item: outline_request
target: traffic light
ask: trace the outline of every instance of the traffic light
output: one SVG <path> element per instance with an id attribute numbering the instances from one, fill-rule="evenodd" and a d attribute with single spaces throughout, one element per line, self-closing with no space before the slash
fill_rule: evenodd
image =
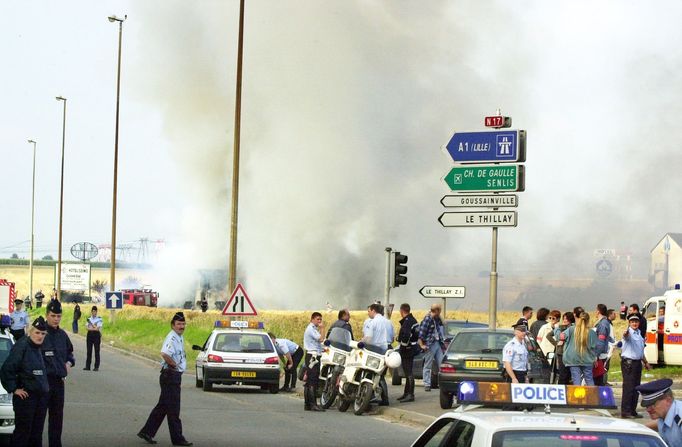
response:
<path id="1" fill-rule="evenodd" d="M 407 284 L 407 276 L 405 276 L 408 270 L 407 264 L 408 256 L 404 255 L 399 252 L 393 252 L 394 260 L 393 267 L 393 287 L 398 287 Z"/>

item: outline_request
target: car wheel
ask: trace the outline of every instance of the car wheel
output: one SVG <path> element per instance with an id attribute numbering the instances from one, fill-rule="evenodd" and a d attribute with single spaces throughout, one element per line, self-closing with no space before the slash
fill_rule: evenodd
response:
<path id="1" fill-rule="evenodd" d="M 453 404 L 453 396 L 452 394 L 441 389 L 440 392 L 440 407 L 443 409 L 451 409 Z"/>
<path id="2" fill-rule="evenodd" d="M 269 386 L 269 390 L 270 394 L 277 394 L 279 391 L 279 385 L 277 384 L 272 384 Z"/>
<path id="3" fill-rule="evenodd" d="M 210 381 L 205 378 L 204 377 L 203 386 L 203 391 L 209 392 L 213 390 L 213 385 Z"/>
<path id="4" fill-rule="evenodd" d="M 202 388 L 203 386 L 203 380 L 200 380 L 199 377 L 199 371 L 197 367 L 195 371 L 196 375 L 196 383 L 195 383 L 197 388 Z"/>
<path id="5" fill-rule="evenodd" d="M 402 383 L 402 378 L 398 370 L 393 370 L 392 373 L 392 377 L 391 384 L 394 386 L 400 386 Z"/>
<path id="6" fill-rule="evenodd" d="M 338 410 L 341 412 L 346 412 L 350 406 L 350 405 L 352 401 L 348 399 L 344 399 L 340 402 Z"/>

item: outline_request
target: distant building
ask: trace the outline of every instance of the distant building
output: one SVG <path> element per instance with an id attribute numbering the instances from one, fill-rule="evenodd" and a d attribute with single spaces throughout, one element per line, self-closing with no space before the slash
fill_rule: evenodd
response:
<path id="1" fill-rule="evenodd" d="M 666 233 L 651 251 L 651 261 L 649 273 L 649 281 L 657 292 L 662 292 L 673 288 L 675 284 L 682 283 L 682 233 Z"/>

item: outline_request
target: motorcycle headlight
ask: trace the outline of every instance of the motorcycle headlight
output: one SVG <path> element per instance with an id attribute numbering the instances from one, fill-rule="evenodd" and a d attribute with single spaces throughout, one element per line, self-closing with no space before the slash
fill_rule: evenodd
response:
<path id="1" fill-rule="evenodd" d="M 381 359 L 379 357 L 373 356 L 368 356 L 367 359 L 366 363 L 367 367 L 374 369 L 378 369 L 379 368 L 381 363 Z"/>
<path id="2" fill-rule="evenodd" d="M 338 353 L 334 353 L 333 362 L 338 364 L 341 365 L 345 365 L 346 356 L 345 356 L 342 354 Z"/>
<path id="3" fill-rule="evenodd" d="M 12 395 L 10 394 L 0 394 L 0 405 L 12 405 Z"/>

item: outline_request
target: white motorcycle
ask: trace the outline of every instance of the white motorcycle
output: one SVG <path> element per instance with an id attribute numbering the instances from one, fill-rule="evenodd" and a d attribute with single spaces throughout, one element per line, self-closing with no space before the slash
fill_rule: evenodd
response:
<path id="1" fill-rule="evenodd" d="M 354 406 L 354 414 L 360 415 L 368 409 L 374 392 L 381 393 L 380 380 L 387 367 L 392 368 L 398 368 L 401 364 L 401 358 L 399 353 L 391 349 L 386 350 L 386 346 L 376 346 L 362 342 L 351 341 L 349 345 L 353 348 L 346 363 L 343 373 L 340 377 L 339 386 L 340 400 L 339 411 L 346 412 L 352 402 Z"/>
<path id="2" fill-rule="evenodd" d="M 324 343 L 325 347 L 320 359 L 321 364 L 318 388 L 318 393 L 320 397 L 320 403 L 323 408 L 327 409 L 332 406 L 338 394 L 338 382 L 348 358 L 349 358 L 352 350 L 350 345 L 352 341 L 349 330 L 341 328 L 333 328 Z"/>

